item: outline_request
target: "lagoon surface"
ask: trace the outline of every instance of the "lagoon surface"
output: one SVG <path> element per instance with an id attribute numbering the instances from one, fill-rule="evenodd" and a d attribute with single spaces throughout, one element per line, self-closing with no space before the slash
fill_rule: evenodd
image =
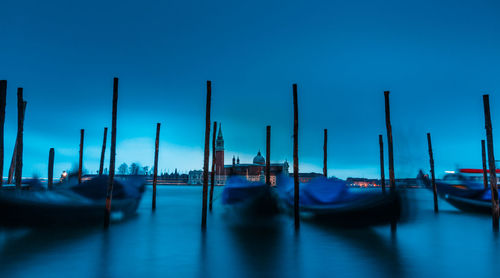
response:
<path id="1" fill-rule="evenodd" d="M 100 227 L 71 229 L 0 229 L 0 277 L 218 277 L 492 277 L 498 277 L 500 270 L 500 239 L 492 232 L 490 216 L 462 213 L 440 199 L 440 213 L 436 216 L 433 211 L 432 192 L 422 189 L 407 190 L 410 215 L 407 221 L 398 225 L 397 232 L 392 235 L 389 226 L 361 229 L 344 229 L 321 226 L 303 221 L 299 233 L 294 232 L 293 219 L 286 215 L 278 216 L 273 224 L 251 226 L 238 224 L 228 218 L 219 202 L 221 188 L 216 188 L 214 211 L 208 215 L 206 232 L 202 233 L 200 228 L 202 187 L 198 186 L 159 186 L 156 213 L 151 211 L 151 186 L 147 189 L 136 217 L 120 223 L 114 223 L 107 232 Z"/>

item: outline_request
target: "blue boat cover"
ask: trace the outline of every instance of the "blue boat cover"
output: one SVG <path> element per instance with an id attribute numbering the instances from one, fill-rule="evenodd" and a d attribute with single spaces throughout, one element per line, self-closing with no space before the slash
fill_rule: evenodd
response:
<path id="1" fill-rule="evenodd" d="M 322 177 L 318 177 L 307 183 L 301 183 L 299 186 L 299 204 L 306 206 L 329 205 L 344 201 L 351 200 L 353 196 L 349 191 L 345 181 L 338 179 L 329 179 Z M 290 204 L 293 204 L 294 198 L 294 186 L 293 179 L 289 178 L 282 178 L 280 182 L 277 185 L 279 197 Z"/>
<path id="2" fill-rule="evenodd" d="M 487 190 L 485 190 L 483 194 L 481 196 L 481 200 L 486 201 L 491 201 L 491 190 L 489 189 Z"/>

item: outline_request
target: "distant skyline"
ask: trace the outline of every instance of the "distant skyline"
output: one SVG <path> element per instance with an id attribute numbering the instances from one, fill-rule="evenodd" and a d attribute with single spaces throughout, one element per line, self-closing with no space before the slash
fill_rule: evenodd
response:
<path id="1" fill-rule="evenodd" d="M 292 83 L 298 83 L 300 128 L 299 138 L 300 172 L 322 172 L 323 128 L 329 129 L 328 174 L 343 178 L 350 176 L 374 178 L 379 176 L 378 134 L 383 134 L 386 143 L 383 90 L 391 90 L 391 112 L 393 129 L 396 177 L 415 177 L 419 169 L 429 170 L 426 133 L 431 131 L 437 177 L 457 167 L 481 168 L 481 139 L 485 138 L 482 94 L 489 93 L 492 110 L 493 135 L 496 146 L 500 149 L 500 105 L 500 4 L 496 1 L 285 1 L 84 1 L 21 1 L 7 0 L 2 2 L 0 58 L 0 79 L 8 80 L 4 170 L 7 175 L 17 129 L 16 88 L 23 87 L 27 106 L 24 130 L 24 176 L 35 174 L 46 178 L 49 147 L 55 147 L 55 177 L 78 162 L 79 130 L 85 128 L 84 167 L 93 173 L 98 169 L 103 128 L 111 123 L 112 78 L 119 77 L 117 163 L 152 165 L 156 122 L 161 122 L 159 169 L 186 171 L 203 168 L 203 154 L 206 81 L 212 80 L 212 120 L 222 123 L 226 150 L 225 163 L 230 164 L 233 155 L 239 155 L 242 162 L 250 162 L 259 149 L 265 150 L 265 125 L 272 125 L 272 162 L 292 161 Z M 105 163 L 109 167 L 109 143 Z"/>

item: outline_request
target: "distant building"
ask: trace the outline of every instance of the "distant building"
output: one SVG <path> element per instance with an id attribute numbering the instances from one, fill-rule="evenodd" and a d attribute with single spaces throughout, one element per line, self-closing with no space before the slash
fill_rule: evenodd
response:
<path id="1" fill-rule="evenodd" d="M 346 179 L 346 183 L 350 186 L 357 187 L 380 187 L 381 185 L 381 181 L 380 179 L 376 179 L 358 178 L 349 177 Z M 395 179 L 395 183 L 397 188 L 412 188 L 419 187 L 415 178 L 402 178 L 400 179 Z M 388 189 L 390 186 L 390 180 L 385 180 L 385 184 Z"/>
<path id="2" fill-rule="evenodd" d="M 216 150 L 215 177 L 215 181 L 217 185 L 223 185 L 229 176 L 243 176 L 249 181 L 256 181 L 265 182 L 265 170 L 266 162 L 260 151 L 256 155 L 251 163 L 240 163 L 240 159 L 233 156 L 232 164 L 224 165 L 224 141 L 221 128 L 219 128 L 215 146 Z M 280 163 L 270 163 L 270 179 L 271 185 L 276 185 L 276 176 L 280 174 L 288 175 L 289 166 L 287 161 Z M 203 184 L 203 171 L 199 170 L 189 171 L 189 175 L 188 184 Z"/>
<path id="3" fill-rule="evenodd" d="M 381 186 L 381 182 L 379 179 L 375 179 L 359 178 L 348 177 L 346 180 L 346 182 L 349 186 L 358 187 L 376 187 Z M 387 180 L 386 183 L 387 187 L 389 184 L 389 183 Z"/>
<path id="4" fill-rule="evenodd" d="M 203 172 L 202 170 L 191 170 L 193 171 L 189 171 L 188 176 L 188 184 L 196 185 L 198 184 L 202 184 L 202 180 Z"/>
<path id="5" fill-rule="evenodd" d="M 240 163 L 239 156 L 236 160 L 234 156 L 233 158 L 232 164 L 224 166 L 224 170 L 226 177 L 235 175 L 240 176 L 244 176 L 248 181 L 261 182 L 265 182 L 265 169 L 266 165 L 265 158 L 262 156 L 260 150 L 253 159 L 253 163 Z M 276 185 L 276 176 L 282 174 L 287 175 L 290 173 L 288 172 L 289 166 L 287 161 L 280 163 L 270 163 L 270 181 L 272 186 Z"/>
<path id="6" fill-rule="evenodd" d="M 220 176 L 225 174 L 224 173 L 224 141 L 222 133 L 221 125 L 219 125 L 218 135 L 217 136 L 215 148 L 216 161 L 215 163 L 216 175 Z"/>
<path id="7" fill-rule="evenodd" d="M 323 175 L 323 174 L 311 172 L 312 173 L 299 173 L 299 182 L 302 183 L 307 183 L 309 182 L 313 179 L 318 177 L 322 177 Z M 293 173 L 290 173 L 289 176 L 293 178 Z"/>
<path id="8" fill-rule="evenodd" d="M 175 169 L 174 173 L 168 174 L 169 173 L 164 173 L 160 176 L 158 178 L 158 184 L 167 185 L 169 184 L 174 185 L 178 185 L 187 184 L 189 179 L 189 175 L 185 174 L 182 174 L 178 173 L 177 169 Z"/>

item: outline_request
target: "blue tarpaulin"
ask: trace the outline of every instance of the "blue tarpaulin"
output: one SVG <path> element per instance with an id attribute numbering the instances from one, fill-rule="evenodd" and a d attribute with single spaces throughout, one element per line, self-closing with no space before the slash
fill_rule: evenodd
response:
<path id="1" fill-rule="evenodd" d="M 322 177 L 318 177 L 307 183 L 303 183 L 299 185 L 299 194 L 300 196 L 299 201 L 300 205 L 310 206 L 335 204 L 352 198 L 352 194 L 350 194 L 345 181 L 338 179 L 329 179 Z M 294 186 L 293 179 L 289 178 L 283 178 L 277 185 L 278 190 L 280 197 L 289 203 L 293 203 L 294 199 Z"/>

